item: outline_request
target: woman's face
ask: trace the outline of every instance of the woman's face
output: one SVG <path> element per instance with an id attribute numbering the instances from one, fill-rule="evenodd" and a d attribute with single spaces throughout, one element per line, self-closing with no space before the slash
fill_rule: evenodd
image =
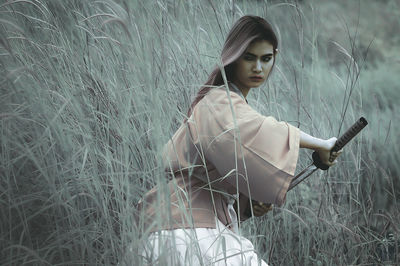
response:
<path id="1" fill-rule="evenodd" d="M 251 88 L 258 87 L 264 83 L 268 77 L 274 62 L 273 47 L 268 41 L 263 40 L 251 43 L 243 54 L 234 64 L 234 69 L 233 73 L 232 82 L 236 85 L 241 89 L 247 91 Z"/>

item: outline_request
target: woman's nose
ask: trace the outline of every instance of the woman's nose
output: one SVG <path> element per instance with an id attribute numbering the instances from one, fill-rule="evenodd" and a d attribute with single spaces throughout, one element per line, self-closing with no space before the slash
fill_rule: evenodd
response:
<path id="1" fill-rule="evenodd" d="M 258 59 L 255 63 L 255 65 L 253 67 L 253 71 L 257 72 L 261 72 L 262 70 L 261 63 Z"/>

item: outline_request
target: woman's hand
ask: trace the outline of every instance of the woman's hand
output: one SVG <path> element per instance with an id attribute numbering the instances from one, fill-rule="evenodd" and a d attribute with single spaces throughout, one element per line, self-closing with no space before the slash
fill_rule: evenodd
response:
<path id="1" fill-rule="evenodd" d="M 335 152 L 330 153 L 335 144 L 337 140 L 336 136 L 331 138 L 327 140 L 324 140 L 324 143 L 319 148 L 315 149 L 319 156 L 322 162 L 323 163 L 329 166 L 331 166 L 337 163 L 336 157 L 337 158 L 342 152 L 342 150 Z"/>
<path id="2" fill-rule="evenodd" d="M 342 152 L 342 150 L 341 150 L 337 152 L 330 152 L 334 146 L 337 140 L 336 136 L 326 140 L 325 140 L 314 137 L 302 131 L 300 131 L 300 148 L 306 148 L 315 150 L 318 154 L 321 160 L 321 162 L 329 166 L 336 164 L 336 159 Z"/>
<path id="3" fill-rule="evenodd" d="M 253 212 L 254 216 L 258 217 L 263 215 L 272 210 L 273 209 L 273 205 L 269 203 L 265 203 L 254 201 L 252 202 L 253 208 Z"/>

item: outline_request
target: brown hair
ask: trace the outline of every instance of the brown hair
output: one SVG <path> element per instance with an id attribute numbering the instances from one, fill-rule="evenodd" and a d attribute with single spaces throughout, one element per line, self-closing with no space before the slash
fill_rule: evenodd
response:
<path id="1" fill-rule="evenodd" d="M 240 18 L 232 27 L 225 41 L 221 54 L 221 59 L 228 82 L 231 80 L 233 71 L 233 64 L 245 51 L 252 41 L 266 40 L 272 44 L 274 53 L 274 58 L 277 51 L 278 41 L 271 25 L 264 19 L 260 17 L 247 15 Z M 198 92 L 187 113 L 187 117 L 190 117 L 196 104 L 215 86 L 220 86 L 224 84 L 220 68 L 217 65 L 208 78 L 208 79 Z M 187 118 L 183 120 L 186 122 Z"/>

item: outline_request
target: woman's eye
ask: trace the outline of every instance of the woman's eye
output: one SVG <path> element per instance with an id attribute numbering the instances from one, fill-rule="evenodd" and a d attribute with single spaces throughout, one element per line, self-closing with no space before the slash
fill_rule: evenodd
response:
<path id="1" fill-rule="evenodd" d="M 257 59 L 253 56 L 244 56 L 243 59 L 247 61 L 252 61 Z M 262 57 L 262 62 L 268 62 L 273 58 L 271 57 L 264 57 L 263 59 Z"/>

